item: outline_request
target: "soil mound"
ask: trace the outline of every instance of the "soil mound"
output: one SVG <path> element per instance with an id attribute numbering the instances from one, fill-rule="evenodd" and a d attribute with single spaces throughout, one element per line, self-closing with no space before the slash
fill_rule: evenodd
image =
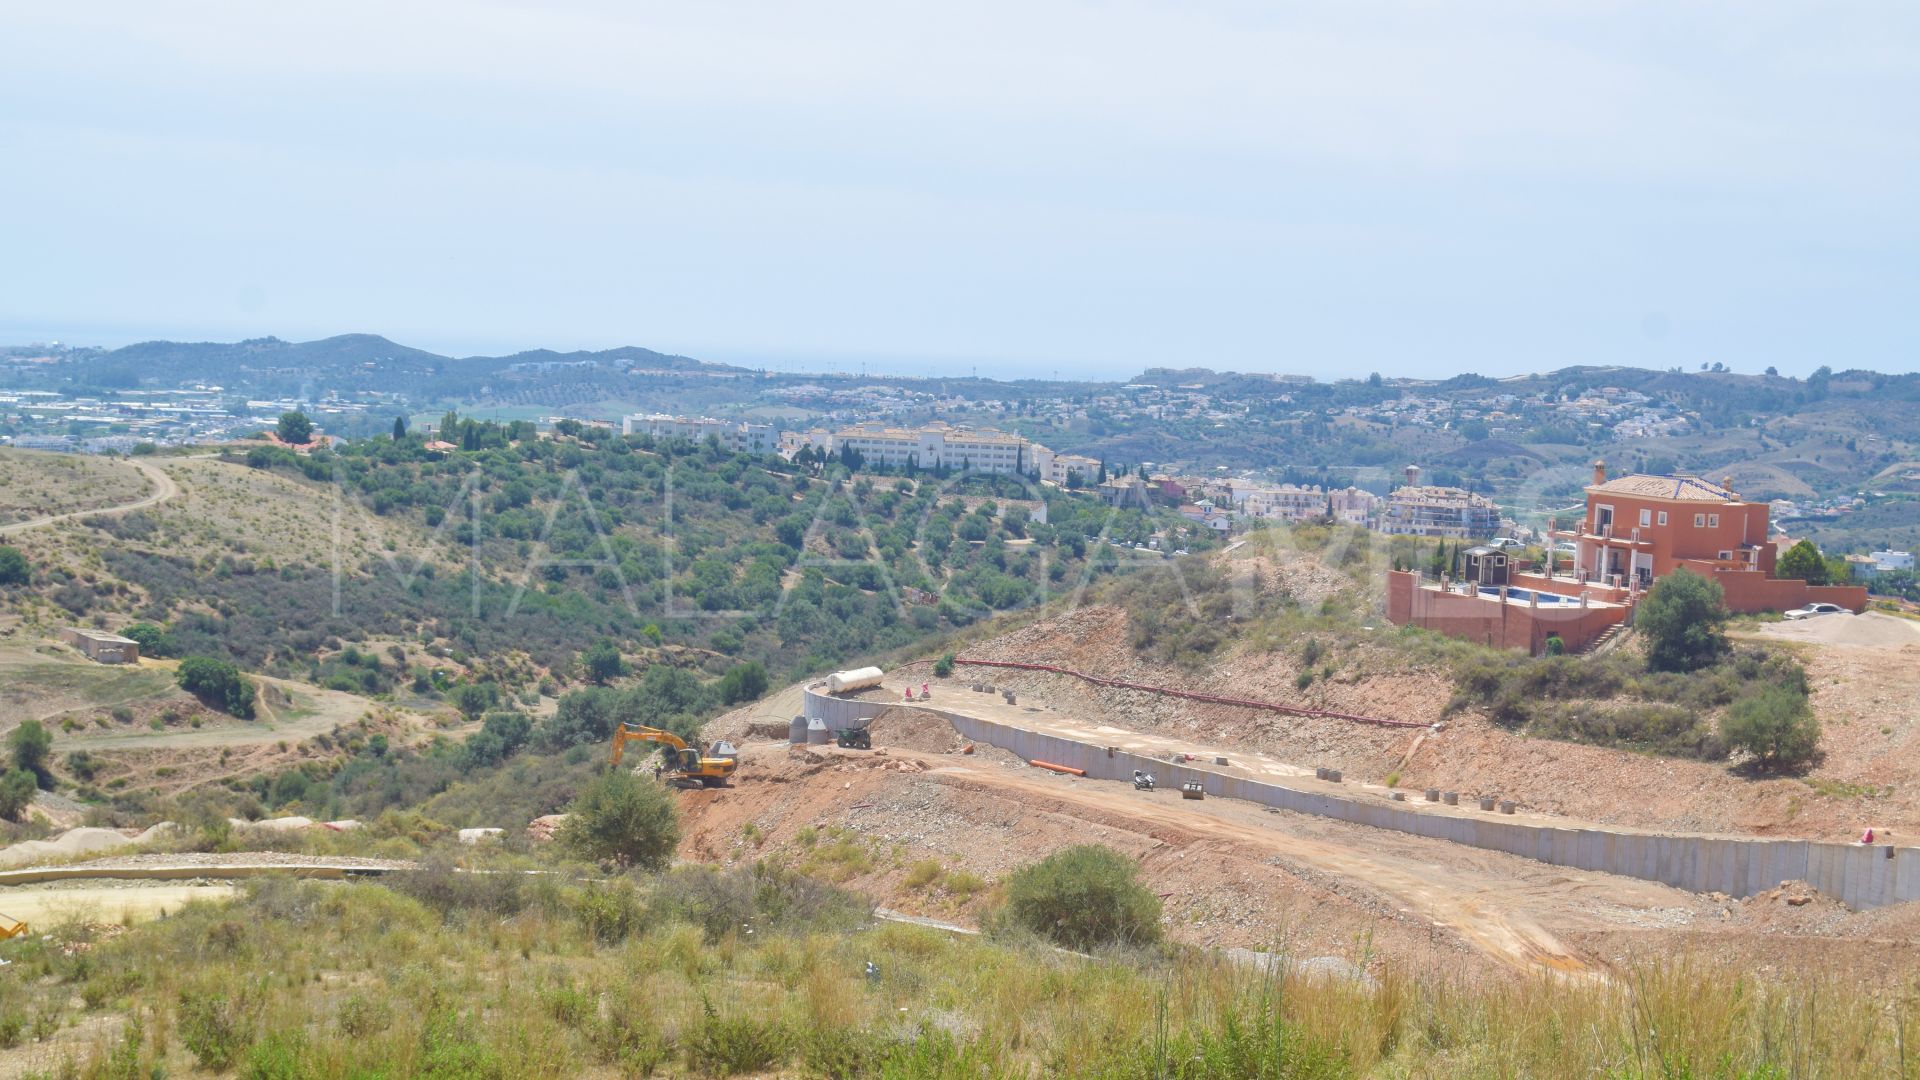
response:
<path id="1" fill-rule="evenodd" d="M 915 708 L 897 707 L 887 709 L 876 716 L 869 727 L 875 746 L 894 747 L 928 753 L 958 753 L 968 744 L 946 720 Z"/>

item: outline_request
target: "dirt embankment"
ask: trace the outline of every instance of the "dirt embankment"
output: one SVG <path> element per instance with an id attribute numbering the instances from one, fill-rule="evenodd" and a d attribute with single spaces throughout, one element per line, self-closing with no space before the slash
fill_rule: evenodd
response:
<path id="1" fill-rule="evenodd" d="M 1292 642 L 1268 652 L 1233 647 L 1196 672 L 1145 661 L 1131 646 L 1125 611 L 1092 606 L 1036 623 L 968 649 L 966 656 L 1056 664 L 1101 676 L 1426 723 L 1443 722 L 1441 731 L 1426 734 L 1343 722 L 1292 717 L 1093 686 L 1060 675 L 990 670 L 992 682 L 1064 712 L 1134 730 L 1190 737 L 1229 747 L 1258 751 L 1300 765 L 1337 767 L 1357 779 L 1381 783 L 1396 772 L 1402 788 L 1432 787 L 1511 798 L 1532 809 L 1634 827 L 1853 839 L 1867 826 L 1920 842 L 1920 642 L 1887 644 L 1829 643 L 1804 631 L 1767 628 L 1770 635 L 1809 639 L 1794 647 L 1809 670 L 1815 710 L 1823 722 L 1825 756 L 1806 777 L 1754 777 L 1723 765 L 1518 736 L 1474 712 L 1446 715 L 1453 688 L 1449 673 L 1410 665 L 1389 645 L 1360 645 L 1335 655 L 1332 678 L 1316 677 L 1306 690 L 1296 689 L 1303 651 Z M 1843 628 L 1835 616 L 1834 629 L 1881 633 L 1866 622 Z M 979 677 L 991 669 L 961 666 L 960 679 Z"/>

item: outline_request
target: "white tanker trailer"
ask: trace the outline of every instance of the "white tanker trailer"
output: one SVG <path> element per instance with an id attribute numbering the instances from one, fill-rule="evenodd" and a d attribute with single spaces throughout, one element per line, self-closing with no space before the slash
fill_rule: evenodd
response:
<path id="1" fill-rule="evenodd" d="M 829 693 L 842 694 L 880 685 L 883 677 L 882 668 L 869 666 L 863 668 L 834 672 L 828 676 L 826 682 Z"/>

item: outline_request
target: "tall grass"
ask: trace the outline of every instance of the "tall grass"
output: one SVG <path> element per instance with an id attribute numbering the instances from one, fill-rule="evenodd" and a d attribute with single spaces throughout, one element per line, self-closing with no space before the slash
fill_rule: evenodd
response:
<path id="1" fill-rule="evenodd" d="M 34 1066 L 86 1077 L 229 1069 L 244 1077 L 570 1077 L 584 1074 L 1162 1078 L 1427 1076 L 1832 1077 L 1909 1075 L 1905 1047 L 1920 1036 L 1911 1001 L 1835 977 L 1755 979 L 1709 963 L 1676 959 L 1582 981 L 1548 976 L 1491 981 L 1462 972 L 1381 967 L 1358 979 L 1250 967 L 1187 948 L 1083 958 L 1047 949 L 885 923 L 824 932 L 801 920 L 762 919 L 751 929 L 696 918 L 697 890 L 662 899 L 651 882 L 586 887 L 548 879 L 513 892 L 466 893 L 414 880 L 406 893 L 372 883 L 263 882 L 230 904 L 193 904 L 176 916 L 111 937 L 73 926 L 9 949 L 15 977 L 0 986 L 0 1014 L 26 1018 L 15 1041 L 39 1037 Z M 609 901 L 608 888 L 632 890 L 630 901 Z M 626 912 L 610 934 L 608 905 Z M 732 916 L 741 897 L 719 889 Z"/>

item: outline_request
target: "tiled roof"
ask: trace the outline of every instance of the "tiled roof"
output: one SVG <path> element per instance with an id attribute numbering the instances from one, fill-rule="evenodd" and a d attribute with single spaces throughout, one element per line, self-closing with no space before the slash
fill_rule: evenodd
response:
<path id="1" fill-rule="evenodd" d="M 1740 502 L 1741 497 L 1730 489 L 1695 476 L 1631 474 L 1588 487 L 1587 491 L 1685 501 Z"/>

